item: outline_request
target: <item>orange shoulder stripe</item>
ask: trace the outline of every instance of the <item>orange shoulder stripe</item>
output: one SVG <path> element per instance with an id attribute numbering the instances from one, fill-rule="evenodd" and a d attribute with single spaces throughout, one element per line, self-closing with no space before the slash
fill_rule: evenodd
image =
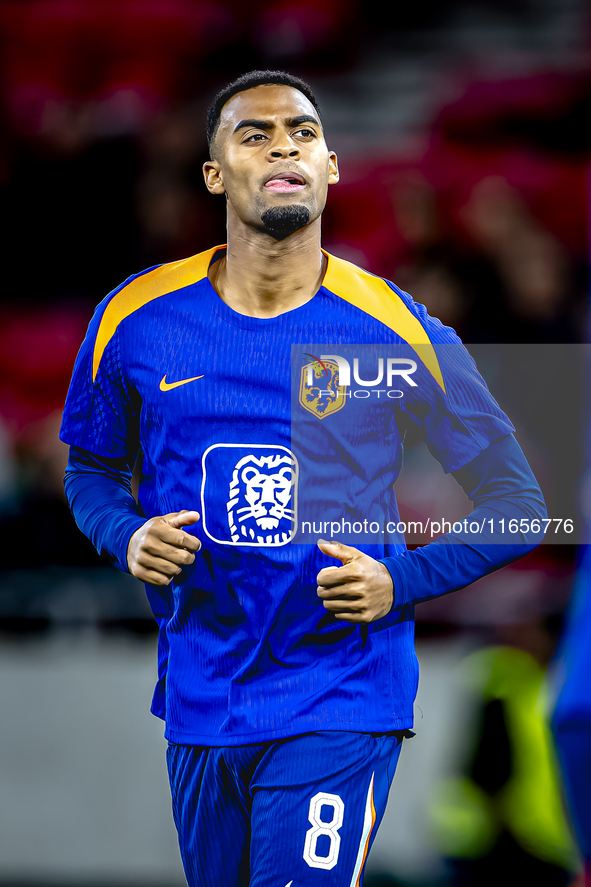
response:
<path id="1" fill-rule="evenodd" d="M 122 321 L 138 309 L 156 298 L 181 289 L 206 277 L 211 260 L 216 251 L 224 247 L 218 246 L 186 259 L 161 266 L 133 280 L 113 297 L 104 311 L 95 341 L 93 356 L 93 383 L 96 377 L 102 357 L 107 346 Z"/>
<path id="2" fill-rule="evenodd" d="M 328 259 L 328 266 L 323 282 L 324 287 L 390 328 L 412 347 L 444 392 L 445 386 L 442 373 L 436 353 L 425 329 L 419 320 L 409 309 L 397 293 L 383 280 L 346 261 L 324 253 Z"/>

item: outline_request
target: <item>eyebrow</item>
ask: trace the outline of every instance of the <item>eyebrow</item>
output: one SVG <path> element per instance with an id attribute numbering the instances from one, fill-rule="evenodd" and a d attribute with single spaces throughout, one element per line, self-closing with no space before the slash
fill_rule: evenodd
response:
<path id="1" fill-rule="evenodd" d="M 242 119 L 236 126 L 233 132 L 236 133 L 242 128 L 253 127 L 258 129 L 267 130 L 272 129 L 274 124 L 268 121 L 253 119 Z M 310 115 L 303 115 L 285 120 L 285 123 L 290 127 L 297 126 L 307 122 L 320 126 L 319 121 L 314 117 Z"/>

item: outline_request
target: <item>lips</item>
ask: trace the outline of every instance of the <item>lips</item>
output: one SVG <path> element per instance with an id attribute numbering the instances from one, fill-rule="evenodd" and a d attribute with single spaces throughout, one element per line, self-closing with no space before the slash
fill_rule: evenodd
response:
<path id="1" fill-rule="evenodd" d="M 265 184 L 265 188 L 276 193 L 290 193 L 300 191 L 305 187 L 306 181 L 302 175 L 293 171 L 285 171 L 273 175 Z"/>

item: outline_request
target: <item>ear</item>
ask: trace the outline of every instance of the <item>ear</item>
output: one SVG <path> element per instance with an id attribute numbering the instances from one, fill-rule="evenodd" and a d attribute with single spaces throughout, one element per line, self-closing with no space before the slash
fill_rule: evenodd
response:
<path id="1" fill-rule="evenodd" d="M 328 184 L 334 184 L 338 183 L 339 179 L 339 175 L 338 164 L 337 156 L 335 152 L 329 152 L 329 175 Z"/>
<path id="2" fill-rule="evenodd" d="M 220 164 L 214 160 L 208 160 L 203 165 L 203 172 L 206 186 L 209 192 L 213 194 L 220 195 L 225 193 L 225 188 L 223 182 Z"/>

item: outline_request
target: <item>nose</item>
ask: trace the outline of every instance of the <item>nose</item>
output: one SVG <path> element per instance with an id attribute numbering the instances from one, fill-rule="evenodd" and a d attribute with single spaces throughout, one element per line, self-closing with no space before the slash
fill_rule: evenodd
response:
<path id="1" fill-rule="evenodd" d="M 290 138 L 286 133 L 282 133 L 277 139 L 269 148 L 268 155 L 270 159 L 299 158 L 300 154 L 299 148 Z"/>

